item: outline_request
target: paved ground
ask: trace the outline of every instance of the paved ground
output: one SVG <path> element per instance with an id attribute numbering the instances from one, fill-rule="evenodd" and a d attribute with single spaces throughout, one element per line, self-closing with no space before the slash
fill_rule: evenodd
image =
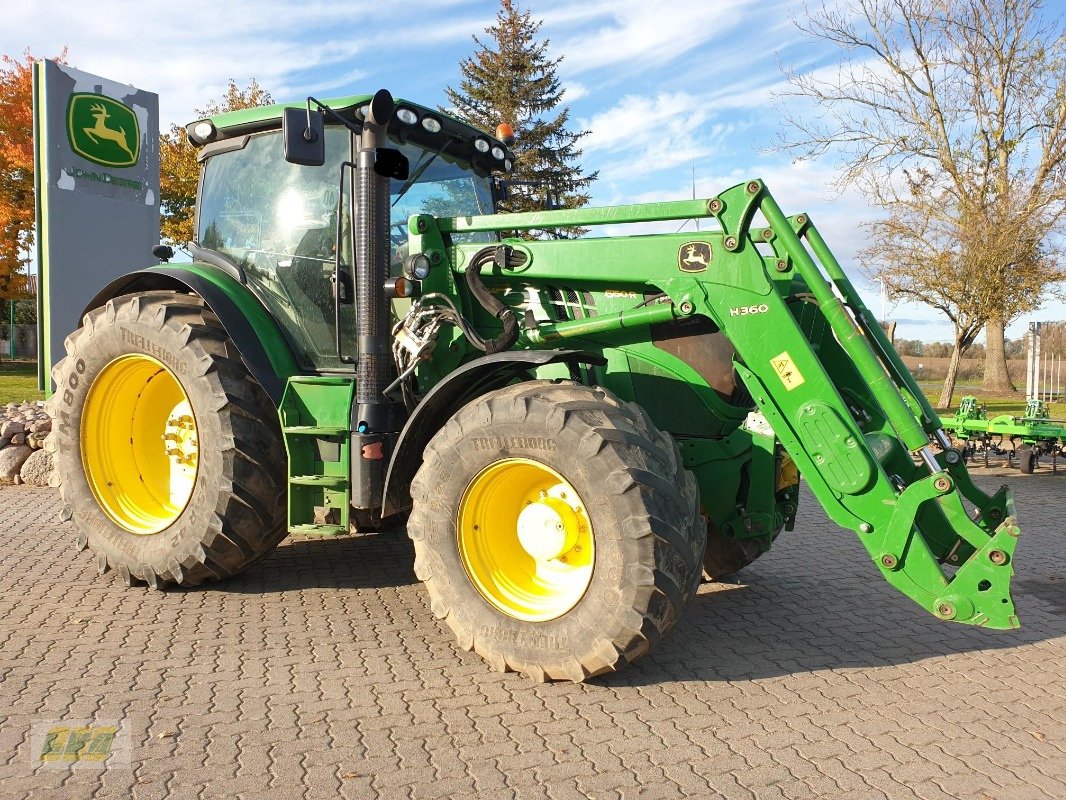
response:
<path id="1" fill-rule="evenodd" d="M 251 573 L 212 589 L 155 593 L 97 576 L 91 556 L 73 552 L 71 528 L 56 522 L 52 490 L 0 488 L 0 797 L 69 798 L 498 798 L 892 798 L 1018 800 L 1066 796 L 1066 477 L 1013 478 L 1024 530 L 1017 554 L 1016 599 L 1025 627 L 1007 634 L 936 622 L 889 589 L 862 556 L 855 538 L 832 527 L 808 497 L 798 530 L 744 574 L 740 585 L 703 588 L 685 620 L 655 654 L 623 674 L 583 685 L 535 685 L 516 675 L 492 673 L 475 655 L 457 652 L 444 628 L 433 620 L 412 573 L 410 548 L 402 538 L 291 541 Z M 126 720 L 132 733 L 131 768 L 86 772 L 34 769 L 33 724 L 86 718 Z"/>

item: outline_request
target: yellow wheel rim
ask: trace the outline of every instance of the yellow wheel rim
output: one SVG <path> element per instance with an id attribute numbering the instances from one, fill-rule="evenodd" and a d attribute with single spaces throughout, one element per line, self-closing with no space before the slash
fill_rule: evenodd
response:
<path id="1" fill-rule="evenodd" d="M 90 387 L 84 404 L 81 426 L 81 445 L 83 468 L 90 488 L 101 508 L 113 522 L 131 533 L 146 535 L 160 532 L 169 526 L 181 515 L 193 491 L 198 465 L 198 438 L 196 422 L 185 391 L 171 371 L 156 359 L 143 355 L 126 355 L 115 359 L 103 368 Z"/>
<path id="2" fill-rule="evenodd" d="M 471 582 L 490 604 L 515 619 L 537 622 L 558 618 L 572 609 L 584 595 L 591 580 L 595 558 L 593 529 L 584 503 L 569 482 L 553 469 L 533 460 L 508 459 L 487 466 L 471 481 L 461 500 L 457 522 L 457 541 L 460 558 Z"/>

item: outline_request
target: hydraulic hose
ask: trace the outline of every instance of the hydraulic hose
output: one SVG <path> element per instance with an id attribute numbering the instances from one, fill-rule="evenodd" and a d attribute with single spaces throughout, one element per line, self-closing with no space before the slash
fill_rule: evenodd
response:
<path id="1" fill-rule="evenodd" d="M 487 289 L 480 276 L 481 269 L 487 264 L 494 262 L 506 264 L 513 250 L 505 246 L 491 246 L 479 250 L 473 258 L 465 273 L 467 286 L 484 310 L 503 323 L 503 330 L 496 338 L 487 340 L 476 335 L 470 336 L 468 331 L 468 338 L 473 345 L 487 354 L 492 354 L 510 349 L 517 340 L 519 332 L 517 317 L 513 309 L 503 303 Z"/>

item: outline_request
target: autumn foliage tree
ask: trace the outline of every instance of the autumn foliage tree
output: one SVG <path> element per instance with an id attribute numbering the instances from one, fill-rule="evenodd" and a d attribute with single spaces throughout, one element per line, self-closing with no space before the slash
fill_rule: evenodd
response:
<path id="1" fill-rule="evenodd" d="M 189 142 L 184 127 L 172 124 L 169 131 L 160 135 L 160 173 L 161 235 L 164 241 L 180 247 L 194 239 L 193 220 L 199 173 L 199 165 L 196 159 L 197 148 Z M 272 104 L 273 100 L 269 92 L 262 88 L 253 77 L 246 88 L 242 89 L 230 78 L 228 89 L 223 97 L 194 112 L 198 119 L 226 112 Z"/>
<path id="2" fill-rule="evenodd" d="M 1066 277 L 1043 238 L 1046 233 L 1040 228 L 1002 217 L 1003 209 L 961 212 L 951 199 L 924 187 L 911 175 L 915 200 L 898 203 L 890 216 L 871 225 L 871 244 L 861 255 L 864 260 L 881 265 L 873 273 L 884 282 L 891 295 L 932 306 L 942 312 L 953 324 L 954 336 L 950 360 L 938 404 L 942 409 L 951 406 L 960 360 L 990 320 L 1000 318 L 1009 320 L 1038 306 L 1048 288 L 1047 281 Z M 985 351 L 986 372 L 989 359 L 1005 361 L 1002 335 L 997 342 L 990 336 Z"/>
<path id="3" fill-rule="evenodd" d="M 23 292 L 24 269 L 29 261 L 28 252 L 34 241 L 35 214 L 32 85 L 33 64 L 37 60 L 27 48 L 20 59 L 5 55 L 0 56 L 0 297 L 17 296 Z M 65 64 L 67 52 L 65 48 L 54 60 Z"/>

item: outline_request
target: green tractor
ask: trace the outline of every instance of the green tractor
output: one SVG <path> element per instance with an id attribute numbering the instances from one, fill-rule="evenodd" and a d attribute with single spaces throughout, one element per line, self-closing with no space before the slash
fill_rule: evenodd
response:
<path id="1" fill-rule="evenodd" d="M 856 533 L 884 578 L 938 618 L 999 629 L 1018 626 L 1009 586 L 1018 531 L 1009 490 L 990 496 L 976 488 L 928 402 L 806 215 L 786 217 L 762 181 L 751 180 L 704 200 L 514 214 L 493 213 L 514 158 L 508 142 L 383 91 L 374 95 L 238 111 L 197 121 L 187 128 L 203 163 L 191 264 L 164 263 L 126 275 L 93 297 L 53 372 L 56 461 L 65 509 L 102 572 L 114 569 L 130 584 L 191 586 L 237 574 L 267 556 L 288 533 L 330 535 L 406 525 L 434 615 L 492 665 L 542 679 L 580 680 L 617 669 L 647 653 L 678 620 L 702 581 L 731 575 L 761 556 L 796 519 L 800 472 L 832 520 Z M 513 237 L 515 232 L 690 218 L 713 223 L 695 232 L 573 239 Z"/>

